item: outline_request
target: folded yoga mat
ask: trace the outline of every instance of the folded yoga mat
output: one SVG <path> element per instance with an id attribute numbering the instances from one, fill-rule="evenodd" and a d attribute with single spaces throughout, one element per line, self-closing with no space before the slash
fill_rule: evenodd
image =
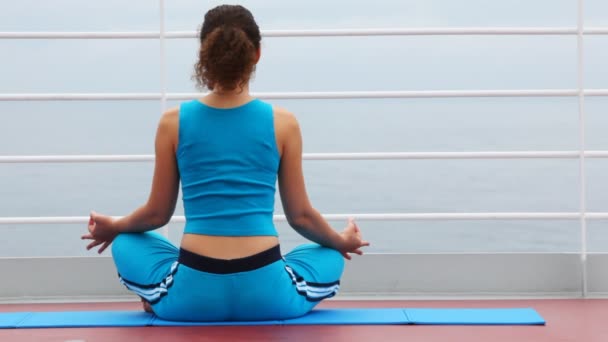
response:
<path id="1" fill-rule="evenodd" d="M 411 324 L 424 325 L 544 325 L 545 321 L 534 309 L 528 308 L 476 309 L 448 309 L 426 308 L 419 309 L 415 308 L 408 308 L 406 311 Z"/>
<path id="2" fill-rule="evenodd" d="M 243 322 L 178 322 L 161 320 L 152 314 L 139 311 L 93 311 L 71 312 L 36 312 L 0 313 L 0 328 L 56 328 L 79 327 L 128 327 L 151 326 L 210 326 L 263 325 L 385 325 L 426 324 L 449 325 L 538 325 L 546 323 L 533 309 L 430 309 L 368 308 L 366 309 L 317 309 L 302 317 L 286 320 Z"/>
<path id="3" fill-rule="evenodd" d="M 29 312 L 12 312 L 10 313 L 0 313 L 0 328 L 17 328 L 20 322 L 21 322 L 27 317 L 32 314 Z"/>
<path id="4" fill-rule="evenodd" d="M 69 311 L 65 312 L 34 312 L 19 323 L 17 328 L 57 328 L 80 327 L 134 327 L 151 325 L 151 322 L 155 319 L 155 315 L 140 311 L 82 311 L 80 312 Z M 0 317 L 0 326 L 2 321 Z"/>

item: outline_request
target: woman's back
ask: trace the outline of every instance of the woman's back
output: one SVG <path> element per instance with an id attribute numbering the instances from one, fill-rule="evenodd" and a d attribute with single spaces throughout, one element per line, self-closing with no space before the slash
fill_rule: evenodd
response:
<path id="1" fill-rule="evenodd" d="M 274 116 L 272 106 L 260 100 L 253 99 L 241 105 L 228 108 L 220 108 L 208 105 L 198 100 L 183 103 L 179 110 L 178 146 L 176 156 L 182 182 L 183 199 L 186 221 L 182 246 L 195 252 L 220 258 L 236 258 L 260 251 L 278 243 L 277 239 L 269 238 L 278 236 L 273 221 L 275 187 L 280 159 L 274 131 Z M 229 247 L 215 250 L 216 245 Z M 229 237 L 252 237 L 243 239 Z"/>
<path id="2" fill-rule="evenodd" d="M 181 104 L 179 115 L 179 138 L 176 156 L 182 182 L 183 201 L 186 219 L 185 233 L 220 236 L 277 236 L 272 219 L 279 157 L 274 134 L 273 119 L 273 110 L 270 105 L 259 100 L 253 100 L 239 107 L 227 109 L 220 109 L 208 106 L 197 100 Z"/>

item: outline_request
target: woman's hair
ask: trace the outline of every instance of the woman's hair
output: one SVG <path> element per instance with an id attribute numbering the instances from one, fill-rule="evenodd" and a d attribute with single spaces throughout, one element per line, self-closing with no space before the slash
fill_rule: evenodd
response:
<path id="1" fill-rule="evenodd" d="M 206 13 L 200 33 L 200 48 L 198 61 L 195 65 L 195 73 L 193 77 L 196 81 L 199 87 L 212 90 L 217 87 L 227 90 L 232 90 L 243 87 L 249 80 L 257 62 L 257 52 L 260 47 L 261 36 L 259 28 L 251 12 L 240 5 L 221 5 L 210 10 Z"/>

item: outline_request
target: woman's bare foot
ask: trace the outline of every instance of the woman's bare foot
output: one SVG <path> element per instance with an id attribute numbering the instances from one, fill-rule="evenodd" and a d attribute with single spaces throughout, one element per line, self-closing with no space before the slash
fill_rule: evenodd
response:
<path id="1" fill-rule="evenodd" d="M 154 313 L 150 304 L 146 301 L 142 299 L 143 308 L 145 312 L 152 313 Z"/>

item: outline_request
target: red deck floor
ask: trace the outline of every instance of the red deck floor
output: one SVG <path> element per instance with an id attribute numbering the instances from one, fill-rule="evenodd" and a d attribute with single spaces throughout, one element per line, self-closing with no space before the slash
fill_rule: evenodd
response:
<path id="1" fill-rule="evenodd" d="M 0 341 L 88 341 L 143 341 L 147 342 L 160 341 L 368 341 L 372 342 L 397 341 L 470 341 L 510 342 L 533 341 L 538 342 L 549 341 L 608 342 L 608 300 L 520 300 L 498 301 L 341 301 L 335 300 L 322 303 L 320 307 L 533 307 L 547 320 L 546 326 L 347 326 L 257 326 L 235 327 L 162 327 L 116 328 L 38 329 L 16 329 L 0 330 Z M 0 312 L 17 311 L 103 310 L 120 309 L 130 310 L 139 308 L 138 303 L 98 303 L 94 304 L 30 304 L 0 305 Z"/>

